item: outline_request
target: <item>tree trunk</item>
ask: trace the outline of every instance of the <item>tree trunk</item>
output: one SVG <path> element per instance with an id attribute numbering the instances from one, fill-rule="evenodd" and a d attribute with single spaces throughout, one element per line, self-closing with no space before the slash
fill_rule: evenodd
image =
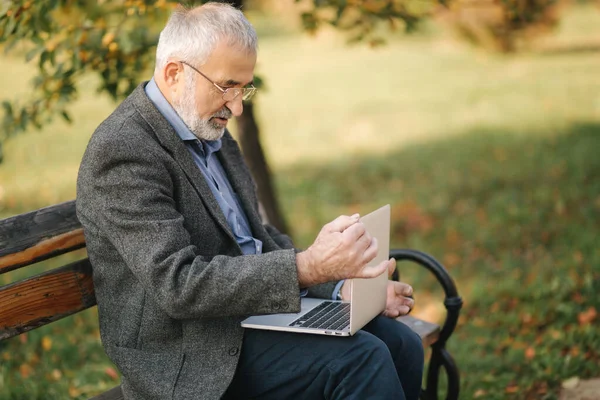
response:
<path id="1" fill-rule="evenodd" d="M 238 136 L 244 157 L 255 180 L 258 188 L 258 194 L 259 200 L 263 208 L 268 223 L 274 226 L 282 233 L 287 233 L 287 227 L 284 219 L 281 213 L 275 194 L 271 173 L 262 149 L 259 138 L 259 132 L 254 115 L 252 102 L 244 105 L 244 111 L 241 116 L 236 118 L 238 129 Z"/>
<path id="2" fill-rule="evenodd" d="M 268 223 L 274 226 L 282 233 L 288 233 L 287 227 L 284 219 L 282 215 L 276 198 L 270 170 L 264 155 L 259 138 L 259 132 L 254 115 L 252 103 L 244 104 L 244 111 L 241 116 L 236 118 L 238 129 L 238 136 L 244 157 L 255 180 L 257 185 L 259 201 L 262 207 L 261 213 Z M 221 2 L 226 2 L 243 11 L 244 0 L 221 0 Z"/>

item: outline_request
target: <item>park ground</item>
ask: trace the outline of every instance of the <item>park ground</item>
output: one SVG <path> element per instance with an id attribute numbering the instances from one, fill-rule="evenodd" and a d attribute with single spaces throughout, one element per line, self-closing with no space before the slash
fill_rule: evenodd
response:
<path id="1" fill-rule="evenodd" d="M 280 202 L 299 248 L 307 246 L 323 224 L 340 214 L 364 213 L 385 202 L 392 205 L 392 247 L 416 248 L 434 255 L 450 270 L 465 301 L 458 327 L 448 346 L 461 369 L 462 399 L 558 399 L 561 386 L 582 388 L 583 380 L 600 376 L 600 249 L 600 73 L 600 10 L 589 5 L 570 8 L 557 31 L 532 46 L 529 52 L 511 56 L 489 54 L 458 42 L 433 26 L 413 38 L 391 38 L 386 46 L 376 49 L 345 46 L 343 38 L 328 31 L 312 38 L 265 24 L 260 33 L 262 37 L 258 70 L 267 83 L 256 104 L 262 140 L 274 173 Z M 0 399 L 40 399 L 85 398 L 118 384 L 117 373 L 102 351 L 94 309 L 4 342 L 0 348 Z M 56 122 L 8 141 L 5 147 L 5 160 L 0 166 L 0 218 L 75 198 L 75 178 L 84 147 L 97 124 L 110 113 L 115 104 L 94 92 L 95 78 L 86 76 L 82 94 L 73 109 L 74 125 Z M 442 293 L 430 276 L 407 264 L 399 264 L 402 277 L 416 288 L 416 315 L 437 322 L 443 321 Z M 31 67 L 12 57 L 0 60 L 0 83 L 2 97 L 26 96 Z M 24 274 L 18 271 L 0 277 L 1 285 Z"/>

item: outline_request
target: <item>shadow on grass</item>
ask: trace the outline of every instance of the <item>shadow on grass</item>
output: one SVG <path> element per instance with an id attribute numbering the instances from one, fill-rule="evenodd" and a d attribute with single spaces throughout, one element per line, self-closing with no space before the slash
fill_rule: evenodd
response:
<path id="1" fill-rule="evenodd" d="M 600 332 L 592 327 L 600 306 L 600 254 L 596 248 L 600 233 L 600 122 L 577 122 L 557 132 L 507 132 L 492 128 L 475 129 L 462 135 L 432 143 L 412 146 L 385 154 L 356 157 L 318 166 L 299 165 L 279 173 L 278 188 L 297 240 L 307 246 L 322 224 L 337 215 L 368 211 L 384 203 L 392 203 L 392 246 L 414 248 L 431 253 L 447 267 L 467 301 L 455 337 L 448 343 L 463 373 L 463 398 L 504 399 L 508 393 L 520 393 L 523 398 L 540 398 L 547 394 L 557 393 L 561 380 L 573 376 L 588 377 L 598 374 Z M 434 292 L 441 296 L 437 283 L 425 274 L 400 266 L 402 276 L 415 287 L 415 294 Z"/>
<path id="2" fill-rule="evenodd" d="M 555 244 L 559 236 L 556 227 L 577 224 L 588 227 L 593 221 L 592 217 L 598 206 L 597 201 L 600 191 L 600 123 L 574 123 L 563 131 L 550 134 L 543 132 L 513 133 L 491 128 L 476 129 L 459 136 L 426 144 L 416 145 L 380 155 L 370 155 L 341 159 L 325 165 L 297 165 L 277 173 L 278 192 L 292 226 L 294 237 L 305 247 L 323 223 L 341 213 L 366 212 L 378 205 L 389 202 L 393 207 L 393 246 L 400 246 L 413 243 L 425 244 L 424 250 L 454 250 L 454 242 L 461 245 L 476 240 L 490 251 L 518 249 L 522 250 L 534 241 L 549 245 Z M 559 241 L 574 245 L 573 238 L 562 236 Z M 460 238 L 446 236 L 451 227 Z M 483 230 L 493 236 L 483 235 Z"/>

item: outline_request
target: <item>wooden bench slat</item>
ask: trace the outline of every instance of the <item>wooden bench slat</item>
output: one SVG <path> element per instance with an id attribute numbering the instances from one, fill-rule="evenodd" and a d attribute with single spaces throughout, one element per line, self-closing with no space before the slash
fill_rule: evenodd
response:
<path id="1" fill-rule="evenodd" d="M 71 201 L 8 218 L 0 221 L 0 274 L 32 264 L 74 250 L 85 247 L 85 241 L 81 225 L 76 216 L 75 201 Z"/>
<path id="2" fill-rule="evenodd" d="M 124 398 L 121 388 L 121 386 L 116 386 L 118 387 L 113 388 L 108 391 L 98 395 L 92 398 L 89 399 L 91 400 L 123 400 Z"/>
<path id="3" fill-rule="evenodd" d="M 430 322 L 424 321 L 409 315 L 398 317 L 397 320 L 407 325 L 414 331 L 421 336 L 424 348 L 426 348 L 430 346 L 438 340 L 441 329 L 439 325 Z"/>
<path id="4" fill-rule="evenodd" d="M 65 266 L 0 288 L 0 340 L 14 336 L 81 311 L 96 304 L 92 276 L 92 269 L 88 260 L 84 259 Z"/>

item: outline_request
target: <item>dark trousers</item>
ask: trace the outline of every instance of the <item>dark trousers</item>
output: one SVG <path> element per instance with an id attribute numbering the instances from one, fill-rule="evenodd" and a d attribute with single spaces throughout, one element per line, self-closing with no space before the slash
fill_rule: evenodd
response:
<path id="1" fill-rule="evenodd" d="M 399 399 L 418 400 L 423 373 L 424 353 L 420 337 L 403 324 L 386 317 L 378 316 L 353 337 L 338 337 L 246 329 L 241 354 L 235 377 L 223 398 L 230 399 L 256 398 L 265 399 Z"/>

